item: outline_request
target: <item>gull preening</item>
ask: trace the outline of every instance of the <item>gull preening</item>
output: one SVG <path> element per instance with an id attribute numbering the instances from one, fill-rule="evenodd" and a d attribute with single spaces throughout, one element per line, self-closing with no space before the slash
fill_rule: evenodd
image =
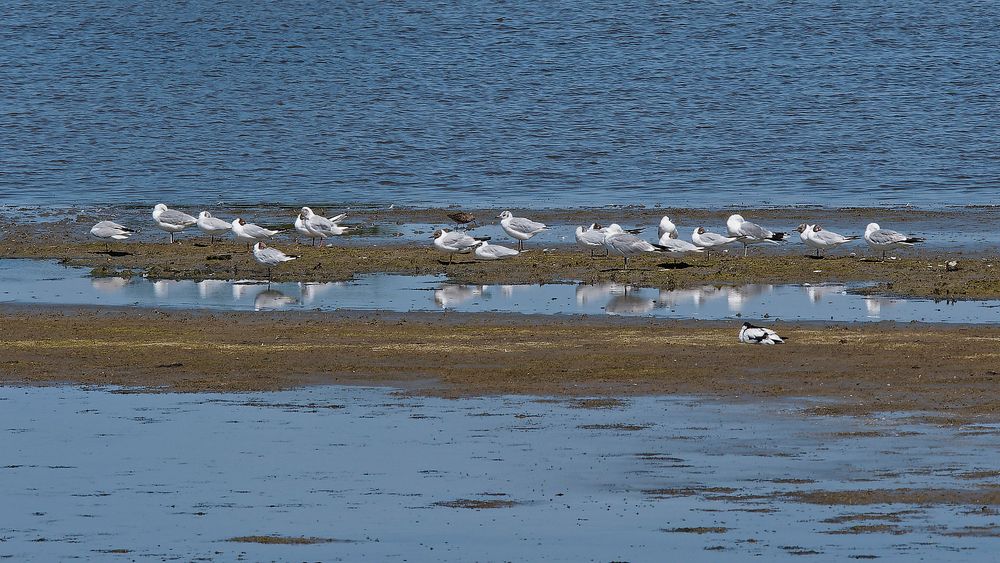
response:
<path id="1" fill-rule="evenodd" d="M 281 251 L 275 248 L 268 247 L 262 242 L 257 242 L 253 247 L 252 253 L 255 260 L 259 263 L 267 267 L 268 277 L 268 281 L 271 282 L 271 271 L 273 267 L 285 262 L 299 258 L 296 256 L 288 255 Z"/>
<path id="2" fill-rule="evenodd" d="M 329 218 L 323 217 L 314 213 L 309 207 L 302 207 L 300 215 L 302 224 L 312 237 L 314 242 L 317 237 L 324 242 L 327 237 L 332 236 L 338 236 L 347 231 L 347 227 L 342 227 L 338 225 L 339 221 L 346 217 L 346 213 Z"/>
<path id="3" fill-rule="evenodd" d="M 238 217 L 231 222 L 231 229 L 238 242 L 244 242 L 249 246 L 260 239 L 269 238 L 282 231 L 271 230 L 252 223 L 248 223 L 243 219 Z"/>
<path id="4" fill-rule="evenodd" d="M 773 330 L 767 328 L 754 326 L 748 322 L 744 322 L 739 333 L 739 341 L 742 343 L 768 345 L 783 344 L 784 340 Z"/>
<path id="5" fill-rule="evenodd" d="M 740 241 L 742 237 L 734 236 L 726 236 L 716 233 L 706 231 L 704 227 L 698 227 L 692 233 L 692 242 L 697 246 L 706 250 L 709 257 L 713 248 Z"/>
<path id="6" fill-rule="evenodd" d="M 107 239 L 120 240 L 125 240 L 135 232 L 131 229 L 112 221 L 100 221 L 90 229 L 90 234 L 98 238 L 105 240 L 107 252 L 110 252 L 110 244 Z"/>
<path id="7" fill-rule="evenodd" d="M 445 229 L 439 229 L 434 232 L 432 236 L 434 240 L 433 244 L 439 250 L 449 254 L 449 264 L 453 263 L 453 258 L 454 254 L 466 254 L 472 252 L 474 248 L 482 242 L 489 239 L 487 237 L 475 238 L 462 232 L 449 231 Z"/>
<path id="8" fill-rule="evenodd" d="M 174 243 L 174 233 L 182 231 L 189 226 L 195 225 L 198 221 L 195 217 L 179 211 L 169 209 L 165 204 L 160 203 L 154 206 L 152 216 L 157 227 L 162 230 L 169 233 L 170 237 L 170 242 Z"/>
<path id="9" fill-rule="evenodd" d="M 604 247 L 605 232 L 599 224 L 591 224 L 589 228 L 585 228 L 581 226 L 577 226 L 575 232 L 576 241 L 578 245 L 584 248 L 589 248 L 591 253 L 591 257 L 594 257 L 594 247 Z"/>
<path id="10" fill-rule="evenodd" d="M 739 237 L 744 246 L 744 256 L 748 255 L 748 248 L 750 244 L 759 244 L 764 243 L 775 244 L 785 240 L 787 233 L 779 232 L 773 232 L 757 224 L 747 221 L 740 214 L 732 214 L 727 221 L 727 226 L 728 234 L 732 237 Z"/>
<path id="11" fill-rule="evenodd" d="M 311 244 L 315 246 L 315 240 L 316 238 L 309 229 L 307 229 L 303 220 L 303 216 L 300 212 L 296 217 L 294 224 L 294 228 L 299 234 L 303 235 L 307 238 L 311 238 Z"/>
<path id="12" fill-rule="evenodd" d="M 925 238 L 917 237 L 907 236 L 893 230 L 883 229 L 876 223 L 871 223 L 867 225 L 864 237 L 870 247 L 874 250 L 882 252 L 882 260 L 884 261 L 888 250 L 899 248 L 910 247 L 917 243 L 924 242 Z"/>
<path id="13" fill-rule="evenodd" d="M 545 224 L 533 221 L 526 218 L 518 217 L 514 217 L 510 211 L 503 211 L 498 217 L 502 228 L 507 234 L 518 241 L 518 251 L 523 250 L 523 242 L 531 238 L 540 232 L 548 228 Z"/>
<path id="14" fill-rule="evenodd" d="M 214 242 L 216 236 L 220 237 L 231 231 L 232 227 L 231 223 L 214 217 L 207 211 L 201 211 L 196 222 L 197 227 L 204 233 L 210 236 L 210 242 Z"/>
<path id="15" fill-rule="evenodd" d="M 858 239 L 858 236 L 846 236 L 830 231 L 824 230 L 820 225 L 812 225 L 806 228 L 804 234 L 806 238 L 806 244 L 812 248 L 816 249 L 816 255 L 819 256 L 821 251 L 825 254 L 826 250 L 835 248 L 839 246 Z"/>
<path id="16" fill-rule="evenodd" d="M 485 241 L 480 241 L 474 252 L 475 257 L 482 260 L 500 260 L 519 255 L 519 251 L 504 246 L 496 245 L 491 245 Z"/>
<path id="17" fill-rule="evenodd" d="M 669 238 L 673 239 L 677 239 L 679 235 L 675 224 L 670 220 L 668 216 L 664 216 L 660 221 L 658 228 L 658 236 L 660 240 L 663 240 L 665 234 L 669 234 Z"/>
<path id="18" fill-rule="evenodd" d="M 627 270 L 628 257 L 641 254 L 647 252 L 654 252 L 661 251 L 662 249 L 632 234 L 625 232 L 618 224 L 613 224 L 605 228 L 605 233 L 604 244 L 608 251 L 609 255 L 613 252 L 623 257 L 623 269 Z"/>

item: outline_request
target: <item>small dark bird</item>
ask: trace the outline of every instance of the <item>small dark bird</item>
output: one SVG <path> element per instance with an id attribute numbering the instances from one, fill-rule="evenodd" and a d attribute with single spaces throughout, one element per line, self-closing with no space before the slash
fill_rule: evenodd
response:
<path id="1" fill-rule="evenodd" d="M 466 225 L 475 221 L 475 217 L 473 214 L 466 212 L 456 212 L 446 215 L 451 219 L 457 224 L 462 225 Z"/>

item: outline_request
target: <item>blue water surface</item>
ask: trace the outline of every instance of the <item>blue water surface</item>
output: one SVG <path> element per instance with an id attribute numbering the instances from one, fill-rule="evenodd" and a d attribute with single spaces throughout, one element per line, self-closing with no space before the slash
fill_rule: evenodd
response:
<path id="1" fill-rule="evenodd" d="M 67 3 L 15 0 L 0 7 L 0 40 L 5 61 L 0 70 L 0 205 L 131 202 L 379 202 L 414 205 L 583 206 L 614 203 L 708 206 L 743 203 L 844 205 L 908 203 L 924 207 L 1000 203 L 1000 143 L 996 115 L 1000 93 L 1000 13 L 990 1 L 853 3 L 801 2 L 417 2 L 127 2 L 119 0 Z"/>

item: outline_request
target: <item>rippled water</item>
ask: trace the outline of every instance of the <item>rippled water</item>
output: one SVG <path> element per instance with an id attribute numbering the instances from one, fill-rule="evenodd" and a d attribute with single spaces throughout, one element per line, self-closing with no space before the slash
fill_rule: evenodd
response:
<path id="1" fill-rule="evenodd" d="M 16 0 L 4 4 L 0 37 L 7 55 L 0 69 L 0 204 L 143 202 L 363 201 L 425 205 L 457 204 L 542 206 L 629 203 L 702 206 L 747 203 L 848 205 L 887 202 L 922 205 L 1000 203 L 1000 143 L 995 112 L 1000 93 L 996 48 L 1000 41 L 1000 15 L 994 3 L 977 1 L 828 4 L 824 2 L 734 3 L 691 2 L 606 4 L 598 2 L 492 3 L 388 3 L 282 2 L 253 4 L 195 1 L 165 7 L 149 2 L 60 3 Z"/>
<path id="2" fill-rule="evenodd" d="M 4 506 L 0 513 L 0 557 L 16 561 L 111 557 L 113 549 L 132 559 L 224 561 L 437 560 L 650 560 L 671 552 L 693 562 L 813 554 L 832 560 L 867 558 L 986 561 L 995 553 L 996 511 L 970 501 L 826 506 L 795 502 L 794 494 L 807 491 L 925 489 L 988 492 L 996 481 L 995 425 L 937 426 L 896 419 L 802 416 L 803 403 L 733 404 L 679 397 L 639 397 L 597 409 L 528 397 L 493 397 L 466 399 L 401 398 L 384 389 L 320 387 L 280 393 L 126 395 L 67 387 L 1 388 L 0 413 Z M 319 545 L 264 545 L 226 541 L 232 538 L 267 535 L 337 540 Z M 468 502 L 495 503 L 493 508 L 469 508 Z"/>

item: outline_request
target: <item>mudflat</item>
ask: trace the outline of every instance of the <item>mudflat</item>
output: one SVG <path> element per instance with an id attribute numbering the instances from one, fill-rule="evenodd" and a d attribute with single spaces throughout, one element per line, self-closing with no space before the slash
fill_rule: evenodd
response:
<path id="1" fill-rule="evenodd" d="M 142 390 L 199 391 L 275 390 L 314 384 L 402 385 L 414 392 L 446 396 L 493 394 L 530 394 L 544 396 L 625 396 L 637 394 L 704 394 L 751 400 L 788 396 L 832 399 L 816 412 L 850 414 L 897 410 L 933 412 L 950 421 L 998 418 L 1000 399 L 995 392 L 1000 373 L 1000 327 L 921 324 L 779 324 L 774 326 L 789 342 L 769 347 L 738 344 L 735 323 L 626 318 L 538 316 L 481 313 L 257 312 L 193 312 L 85 307 L 68 309 L 7 306 L 0 308 L 0 378 L 4 384 L 69 383 L 128 386 Z"/>

